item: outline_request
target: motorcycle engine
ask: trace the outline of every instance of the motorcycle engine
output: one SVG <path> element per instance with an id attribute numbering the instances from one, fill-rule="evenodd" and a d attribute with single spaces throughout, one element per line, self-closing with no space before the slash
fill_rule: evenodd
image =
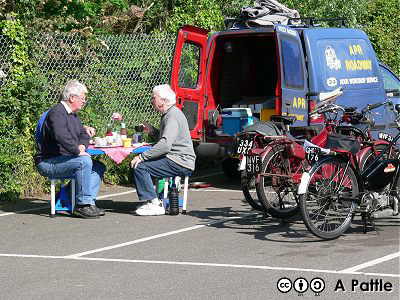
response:
<path id="1" fill-rule="evenodd" d="M 385 192 L 380 193 L 376 192 L 371 192 L 369 193 L 365 193 L 363 196 L 361 201 L 363 206 L 366 207 L 367 212 L 368 211 L 375 211 L 381 208 L 388 206 L 389 200 L 389 195 Z"/>

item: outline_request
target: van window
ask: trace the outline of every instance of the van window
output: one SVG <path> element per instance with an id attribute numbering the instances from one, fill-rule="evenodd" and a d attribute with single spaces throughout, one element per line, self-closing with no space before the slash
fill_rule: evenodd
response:
<path id="1" fill-rule="evenodd" d="M 181 55 L 179 71 L 178 76 L 178 85 L 181 87 L 192 88 L 196 88 L 197 86 L 199 74 L 200 54 L 200 47 L 194 44 L 189 43 L 185 43 L 183 46 Z"/>
<path id="2" fill-rule="evenodd" d="M 304 89 L 304 84 L 303 69 L 300 46 L 296 40 L 282 35 L 281 40 L 281 47 L 283 54 L 283 65 L 284 87 L 294 89 Z"/>
<path id="3" fill-rule="evenodd" d="M 400 89 L 400 81 L 391 74 L 389 70 L 388 70 L 382 66 L 380 66 L 381 73 L 383 77 L 384 83 L 384 88 L 387 89 Z"/>

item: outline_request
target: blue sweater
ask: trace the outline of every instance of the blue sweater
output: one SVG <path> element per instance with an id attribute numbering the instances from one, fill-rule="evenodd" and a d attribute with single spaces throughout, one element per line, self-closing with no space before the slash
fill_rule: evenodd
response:
<path id="1" fill-rule="evenodd" d="M 37 165 L 39 163 L 44 159 L 63 155 L 68 156 L 79 155 L 80 151 L 78 145 L 83 145 L 88 146 L 90 138 L 82 124 L 80 118 L 74 113 L 68 114 L 63 104 L 58 103 L 50 109 L 43 124 L 36 154 L 34 158 Z"/>

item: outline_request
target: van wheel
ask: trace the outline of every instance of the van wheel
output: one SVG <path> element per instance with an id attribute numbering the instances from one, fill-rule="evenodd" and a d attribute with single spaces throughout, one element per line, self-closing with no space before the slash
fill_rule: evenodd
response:
<path id="1" fill-rule="evenodd" d="M 226 158 L 226 159 L 222 161 L 221 166 L 222 164 L 223 171 L 226 176 L 231 179 L 241 179 L 240 172 L 238 169 L 239 163 L 239 159 L 235 158 Z"/>

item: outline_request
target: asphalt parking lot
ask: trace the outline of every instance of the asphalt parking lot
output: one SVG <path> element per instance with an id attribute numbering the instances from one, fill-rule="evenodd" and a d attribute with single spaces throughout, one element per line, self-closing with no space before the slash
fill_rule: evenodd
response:
<path id="1" fill-rule="evenodd" d="M 142 217 L 131 214 L 139 202 L 133 187 L 102 187 L 97 205 L 106 209 L 106 216 L 96 220 L 85 220 L 62 214 L 53 219 L 48 217 L 49 195 L 39 199 L 26 199 L 13 204 L 0 203 L 1 244 L 0 249 L 0 295 L 2 299 L 234 299 L 399 299 L 400 261 L 399 239 L 400 235 L 400 220 L 398 216 L 376 221 L 376 229 L 363 234 L 360 220 L 356 219 L 350 230 L 341 238 L 331 241 L 321 241 L 310 234 L 298 216 L 286 224 L 276 219 L 266 218 L 251 209 L 244 201 L 239 182 L 227 179 L 219 168 L 195 172 L 190 181 L 206 181 L 213 184 L 208 189 L 189 189 L 188 214 L 175 216 Z"/>

